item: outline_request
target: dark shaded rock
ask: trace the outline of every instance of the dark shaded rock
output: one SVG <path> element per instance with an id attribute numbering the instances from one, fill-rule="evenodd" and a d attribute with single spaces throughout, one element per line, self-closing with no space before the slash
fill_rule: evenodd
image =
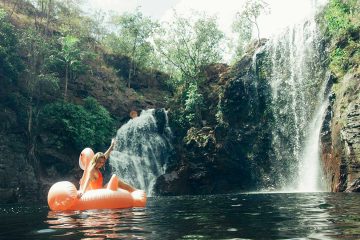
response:
<path id="1" fill-rule="evenodd" d="M 0 134 L 0 143 L 1 156 L 0 161 L 0 178 L 1 182 L 0 187 L 1 191 L 0 198 L 0 203 L 9 203 L 30 201 L 35 201 L 39 200 L 39 182 L 34 169 L 27 159 L 27 156 L 23 154 L 26 152 L 26 146 L 24 141 L 19 141 L 19 139 L 25 139 L 19 134 L 8 133 L 5 135 Z"/>
<path id="2" fill-rule="evenodd" d="M 159 135 L 164 133 L 167 122 L 165 109 L 163 108 L 159 108 L 161 109 L 155 109 L 154 116 L 155 117 L 158 130 Z"/>
<path id="3" fill-rule="evenodd" d="M 360 178 L 358 179 L 357 179 L 351 183 L 347 189 L 346 188 L 345 192 L 360 192 Z"/>
<path id="4" fill-rule="evenodd" d="M 166 74 L 157 70 L 146 71 L 142 71 L 138 68 L 134 76 L 133 75 L 130 84 L 131 88 L 137 90 L 145 88 L 160 88 L 165 90 L 167 88 L 165 82 L 170 77 Z M 129 76 L 129 69 L 131 68 L 132 62 L 131 58 L 127 56 L 116 54 L 104 54 L 104 58 L 107 64 L 108 64 L 114 68 L 119 78 L 128 80 Z"/>
<path id="5" fill-rule="evenodd" d="M 189 182 L 189 176 L 188 167 L 185 166 L 181 167 L 176 171 L 172 171 L 159 177 L 154 187 L 155 192 L 160 195 L 175 195 L 194 194 L 194 190 L 192 185 Z"/>
<path id="6" fill-rule="evenodd" d="M 18 189 L 6 189 L 8 188 L 2 189 L 0 187 L 0 204 L 4 204 L 17 202 L 18 200 L 17 196 L 18 194 Z"/>

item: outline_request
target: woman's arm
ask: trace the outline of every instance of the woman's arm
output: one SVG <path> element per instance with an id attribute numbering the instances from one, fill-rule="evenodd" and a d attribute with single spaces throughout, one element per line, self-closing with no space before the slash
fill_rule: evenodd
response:
<path id="1" fill-rule="evenodd" d="M 115 145 L 115 138 L 113 138 L 111 142 L 111 144 L 107 151 L 104 153 L 106 159 L 108 159 L 110 155 L 110 154 L 113 149 Z"/>
<path id="2" fill-rule="evenodd" d="M 90 182 L 90 180 L 92 177 L 94 173 L 94 166 L 88 166 L 91 168 L 87 170 L 89 171 L 89 172 L 85 174 L 85 171 L 84 174 L 86 176 L 84 180 L 85 181 L 83 185 L 80 186 L 80 191 L 78 193 L 78 198 L 81 198 L 82 196 L 85 192 Z"/>
<path id="3" fill-rule="evenodd" d="M 79 182 L 80 186 L 80 190 L 82 190 L 84 185 L 84 182 L 86 175 L 87 170 L 85 169 L 83 172 L 83 174 Z"/>

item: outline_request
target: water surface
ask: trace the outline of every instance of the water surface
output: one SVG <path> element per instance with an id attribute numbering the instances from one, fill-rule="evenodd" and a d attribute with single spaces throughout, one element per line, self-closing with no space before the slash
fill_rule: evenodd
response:
<path id="1" fill-rule="evenodd" d="M 115 210 L 99 210 L 56 212 L 50 211 L 47 206 L 0 205 L 0 239 L 143 239 L 360 239 L 360 194 L 330 193 L 263 193 L 261 194 L 241 194 L 198 196 L 158 197 L 149 198 L 147 208 Z"/>

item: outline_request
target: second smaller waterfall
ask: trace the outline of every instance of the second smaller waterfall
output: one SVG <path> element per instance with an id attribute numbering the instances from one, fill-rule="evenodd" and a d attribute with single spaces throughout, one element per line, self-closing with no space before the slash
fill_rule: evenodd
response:
<path id="1" fill-rule="evenodd" d="M 172 147 L 170 141 L 171 135 L 171 131 L 168 126 L 168 122 L 166 112 L 164 109 L 149 109 L 151 110 L 142 111 L 139 117 L 130 120 L 118 130 L 116 138 L 117 144 L 110 158 L 110 164 L 115 174 L 128 183 L 137 188 L 145 190 L 149 196 L 151 193 L 157 177 L 164 173 L 167 161 L 172 150 Z"/>

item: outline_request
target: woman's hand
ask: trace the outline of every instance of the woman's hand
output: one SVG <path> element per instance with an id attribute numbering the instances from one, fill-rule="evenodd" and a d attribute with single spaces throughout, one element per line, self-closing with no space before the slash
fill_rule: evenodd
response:
<path id="1" fill-rule="evenodd" d="M 77 192 L 77 198 L 79 199 L 83 196 L 84 192 L 84 191 L 81 190 Z"/>
<path id="2" fill-rule="evenodd" d="M 114 147 L 116 143 L 116 138 L 112 138 L 111 143 L 111 147 Z"/>

